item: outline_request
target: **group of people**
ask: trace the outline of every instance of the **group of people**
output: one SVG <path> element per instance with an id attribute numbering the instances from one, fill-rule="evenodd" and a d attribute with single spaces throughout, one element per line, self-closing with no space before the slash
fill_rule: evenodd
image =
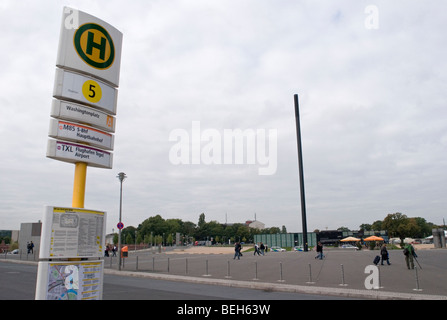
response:
<path id="1" fill-rule="evenodd" d="M 404 253 L 405 257 L 406 264 L 408 269 L 414 269 L 414 259 L 417 258 L 414 248 L 410 243 L 405 245 L 403 253 Z M 392 265 L 389 260 L 389 254 L 385 243 L 381 245 L 380 253 L 381 261 L 381 265 L 384 265 L 384 261 L 386 261 L 388 265 Z M 261 242 L 259 245 L 255 242 L 254 249 L 254 255 L 258 254 L 259 255 L 264 255 L 265 249 L 266 251 L 266 246 Z M 242 256 L 241 249 L 242 251 L 242 246 L 240 242 L 235 242 L 235 254 L 233 259 L 238 259 Z M 322 260 L 324 256 L 323 253 L 323 245 L 319 241 L 316 247 L 317 256 L 314 258 L 317 259 Z"/>
<path id="2" fill-rule="evenodd" d="M 112 252 L 112 257 L 116 257 L 116 254 L 117 248 L 114 244 L 113 246 L 111 245 L 106 245 L 105 252 L 104 256 L 107 257 L 109 257 L 109 252 Z"/>
<path id="3" fill-rule="evenodd" d="M 254 248 L 254 255 L 258 254 L 258 256 L 260 255 L 264 255 L 264 253 L 266 249 L 266 248 L 262 242 L 261 242 L 259 246 L 258 243 L 255 243 Z"/>
<path id="4" fill-rule="evenodd" d="M 254 249 L 254 255 L 258 254 L 259 255 L 264 255 L 265 252 L 267 248 L 262 242 L 260 244 L 256 243 L 255 242 Z M 235 245 L 235 252 L 233 260 L 237 258 L 239 260 L 242 255 L 241 249 L 242 251 L 242 246 L 240 242 L 236 242 Z"/>
<path id="5" fill-rule="evenodd" d="M 414 247 L 409 243 L 407 244 L 406 244 L 403 251 L 405 258 L 406 264 L 408 269 L 414 269 L 414 261 L 417 257 Z M 389 255 L 386 244 L 384 243 L 383 243 L 380 250 L 381 265 L 384 265 L 384 261 L 386 261 L 388 265 L 392 265 L 391 264 L 389 260 Z M 316 247 L 317 256 L 314 258 L 322 260 L 323 258 L 323 247 L 321 243 L 322 242 L 318 242 L 318 243 Z"/>
<path id="6" fill-rule="evenodd" d="M 34 245 L 32 241 L 31 242 L 27 242 L 27 253 L 30 254 L 30 253 L 33 254 L 33 251 Z"/>
<path id="7" fill-rule="evenodd" d="M 417 257 L 417 253 L 416 255 L 415 250 L 411 243 L 407 243 L 404 247 L 403 253 L 404 253 L 406 264 L 408 269 L 414 269 L 414 259 L 418 258 Z M 381 248 L 381 265 L 383 265 L 384 260 L 386 260 L 388 265 L 390 265 L 389 259 L 389 255 L 387 249 L 386 244 L 383 244 Z"/>

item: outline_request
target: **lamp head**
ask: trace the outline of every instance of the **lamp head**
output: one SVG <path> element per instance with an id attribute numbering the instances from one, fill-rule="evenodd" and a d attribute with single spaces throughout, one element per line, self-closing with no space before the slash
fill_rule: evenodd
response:
<path id="1" fill-rule="evenodd" d="M 124 172 L 120 172 L 117 177 L 120 181 L 120 182 L 124 181 L 125 178 L 127 178 L 126 174 Z"/>

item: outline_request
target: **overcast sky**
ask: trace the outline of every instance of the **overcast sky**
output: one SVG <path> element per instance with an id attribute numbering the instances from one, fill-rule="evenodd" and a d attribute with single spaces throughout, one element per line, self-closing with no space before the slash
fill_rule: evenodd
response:
<path id="1" fill-rule="evenodd" d="M 446 1 L 399 1 L 237 0 L 47 1 L 1 0 L 0 5 L 1 48 L 0 97 L 0 229 L 20 229 L 20 223 L 40 221 L 45 205 L 71 206 L 75 165 L 46 158 L 46 154 L 56 59 L 63 6 L 71 6 L 108 22 L 123 33 L 123 41 L 113 169 L 88 168 L 85 208 L 107 211 L 107 233 L 117 228 L 119 205 L 119 171 L 129 176 L 123 183 L 123 224 L 136 226 L 148 217 L 160 214 L 164 219 L 176 218 L 197 223 L 200 214 L 205 213 L 206 221 L 237 223 L 256 218 L 268 227 L 285 225 L 290 233 L 302 231 L 294 104 L 293 95 L 299 93 L 308 230 L 344 227 L 356 229 L 362 224 L 381 220 L 389 213 L 401 212 L 410 217 L 418 216 L 441 225 L 447 209 L 447 86 Z M 235 164 L 174 164 L 169 153 L 180 142 L 168 139 L 173 132 L 193 133 L 193 125 L 198 123 L 202 132 L 209 129 L 223 138 L 225 130 L 237 129 L 268 133 L 276 131 L 276 160 L 276 171 L 269 175 L 259 175 L 262 162 Z"/>

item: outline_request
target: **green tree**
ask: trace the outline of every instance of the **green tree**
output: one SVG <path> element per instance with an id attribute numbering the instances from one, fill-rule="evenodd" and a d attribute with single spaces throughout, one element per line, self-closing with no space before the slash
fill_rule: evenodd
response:
<path id="1" fill-rule="evenodd" d="M 374 222 L 373 223 L 371 226 L 371 230 L 384 230 L 384 227 L 382 226 L 383 222 L 384 221 L 378 220 Z"/>
<path id="2" fill-rule="evenodd" d="M 151 233 L 155 236 L 156 235 L 161 235 L 168 232 L 168 227 L 165 222 L 165 220 L 159 215 L 155 215 L 157 216 L 150 217 L 142 222 L 139 226 L 138 229 L 142 234 L 143 235 L 150 235 Z"/>
<path id="3" fill-rule="evenodd" d="M 126 244 L 132 244 L 134 242 L 131 235 L 130 234 L 129 232 L 126 236 L 125 241 Z"/>
<path id="4" fill-rule="evenodd" d="M 407 228 L 403 225 L 406 224 L 408 219 L 406 215 L 398 212 L 393 214 L 388 214 L 383 221 L 382 226 L 382 228 L 388 231 L 388 235 L 391 237 L 399 237 L 401 240 L 401 244 L 403 244 L 403 241 L 406 236 L 407 230 Z"/>
<path id="5" fill-rule="evenodd" d="M 198 226 L 199 229 L 204 226 L 205 222 L 206 224 L 205 218 L 205 214 L 203 213 L 201 213 L 199 217 Z"/>
<path id="6" fill-rule="evenodd" d="M 402 238 L 406 237 L 410 237 L 412 238 L 417 237 L 421 233 L 421 229 L 417 222 L 415 218 L 408 218 L 400 224 L 398 228 L 399 232 L 402 236 Z"/>
<path id="7" fill-rule="evenodd" d="M 361 224 L 359 227 L 359 229 L 364 231 L 368 231 L 372 230 L 372 228 L 371 224 Z"/>

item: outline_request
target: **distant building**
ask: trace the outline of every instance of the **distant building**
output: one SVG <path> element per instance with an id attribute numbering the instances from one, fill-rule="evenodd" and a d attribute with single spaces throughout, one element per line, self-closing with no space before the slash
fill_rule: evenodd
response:
<path id="1" fill-rule="evenodd" d="M 245 222 L 245 225 L 249 227 L 249 228 L 260 229 L 260 230 L 265 229 L 265 224 L 261 222 L 256 220 L 254 221 L 249 220 Z"/>
<path id="2" fill-rule="evenodd" d="M 259 243 L 261 242 L 269 247 L 277 246 L 282 247 L 288 247 L 303 246 L 303 233 L 279 233 L 277 234 L 259 234 L 254 236 L 254 242 Z M 313 232 L 307 232 L 307 243 L 309 247 L 314 247 L 317 243 L 317 234 Z"/>
<path id="3" fill-rule="evenodd" d="M 40 221 L 36 223 L 21 223 L 21 226 L 19 236 L 19 249 L 22 254 L 27 254 L 27 244 L 32 241 L 34 245 L 33 252 L 38 254 L 40 247 L 41 231 L 42 227 L 42 223 Z"/>

